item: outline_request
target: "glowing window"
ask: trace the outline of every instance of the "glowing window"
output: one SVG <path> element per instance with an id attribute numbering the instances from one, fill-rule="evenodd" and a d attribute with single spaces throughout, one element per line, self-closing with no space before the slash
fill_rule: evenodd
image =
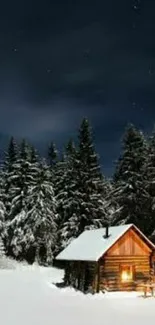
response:
<path id="1" fill-rule="evenodd" d="M 122 282 L 128 282 L 133 281 L 133 266 L 131 265 L 123 265 L 125 266 L 121 266 L 121 278 Z"/>

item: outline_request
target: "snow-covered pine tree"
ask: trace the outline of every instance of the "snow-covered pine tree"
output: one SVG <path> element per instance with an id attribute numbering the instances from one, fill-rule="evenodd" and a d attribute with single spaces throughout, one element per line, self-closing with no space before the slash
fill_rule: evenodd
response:
<path id="1" fill-rule="evenodd" d="M 30 151 L 30 163 L 35 164 L 39 162 L 39 159 L 37 150 L 35 149 L 33 145 L 29 145 Z"/>
<path id="2" fill-rule="evenodd" d="M 27 192 L 29 186 L 33 185 L 35 178 L 37 170 L 37 158 L 32 157 L 32 147 L 24 140 L 23 140 L 19 149 L 19 153 L 17 161 L 13 164 L 13 171 L 11 175 L 10 176 L 10 181 L 12 185 L 10 191 L 12 200 L 11 201 L 11 205 L 9 219 L 11 220 L 15 217 L 21 212 L 25 209 Z M 33 154 L 34 156 L 34 151 Z"/>
<path id="3" fill-rule="evenodd" d="M 6 211 L 6 220 L 8 220 L 8 219 L 10 208 L 12 198 L 11 195 L 10 190 L 14 183 L 14 178 L 12 177 L 14 174 L 14 167 L 18 157 L 18 147 L 14 137 L 10 137 L 12 138 L 10 139 L 7 151 L 5 152 L 3 166 L 2 170 L 3 174 L 3 192 L 4 196 L 3 201 L 5 205 Z"/>
<path id="4" fill-rule="evenodd" d="M 51 142 L 48 149 L 48 161 L 51 168 L 55 166 L 58 161 L 58 152 L 56 146 L 54 142 Z"/>
<path id="5" fill-rule="evenodd" d="M 55 248 L 54 252 L 55 256 L 61 249 L 61 247 L 60 230 L 63 218 L 63 197 L 65 186 L 66 165 L 65 157 L 64 152 L 61 156 L 58 151 L 54 142 L 51 142 L 48 149 L 48 160 L 49 168 L 51 176 L 51 183 L 53 187 L 55 199 L 56 199 L 56 207 L 57 221 L 56 219 L 57 227 L 57 239 Z"/>
<path id="6" fill-rule="evenodd" d="M 16 158 L 16 146 L 15 142 L 13 138 L 11 138 L 8 149 L 8 151 L 5 155 L 5 159 L 4 159 L 0 169 L 0 255 L 4 255 L 4 250 L 7 254 L 7 247 L 9 239 L 8 228 L 7 229 L 8 216 L 10 205 L 11 200 L 10 197 L 10 186 L 11 188 L 10 175 L 13 169 L 12 165 Z"/>
<path id="7" fill-rule="evenodd" d="M 14 138 L 15 137 L 11 137 L 11 139 L 10 139 L 7 151 L 5 153 L 4 167 L 10 172 L 12 171 L 13 167 L 13 165 L 16 161 L 18 154 L 18 147 L 16 142 Z"/>
<path id="8" fill-rule="evenodd" d="M 128 125 L 123 140 L 123 151 L 121 156 L 117 163 L 116 170 L 114 174 L 114 189 L 111 194 L 113 202 L 115 202 L 117 209 L 117 223 L 133 223 L 139 227 L 143 231 L 145 231 L 146 222 L 145 217 L 145 205 L 147 201 L 147 193 L 144 188 L 143 169 L 146 157 L 146 153 L 147 145 L 145 138 L 142 132 L 132 125 Z"/>
<path id="9" fill-rule="evenodd" d="M 48 149 L 48 163 L 51 175 L 51 182 L 53 186 L 54 190 L 55 193 L 55 188 L 57 187 L 56 182 L 57 184 L 57 180 L 55 179 L 59 178 L 57 176 L 57 171 L 59 164 L 59 154 L 55 144 L 52 142 L 51 142 Z"/>
<path id="10" fill-rule="evenodd" d="M 106 192 L 107 194 L 105 198 L 105 224 L 110 225 L 108 226 L 113 226 L 117 224 L 120 214 L 122 207 L 120 207 L 117 201 L 117 197 L 116 193 L 117 189 L 116 189 L 114 184 L 111 179 L 107 179 L 106 182 L 107 186 L 107 190 Z"/>
<path id="11" fill-rule="evenodd" d="M 6 208 L 4 202 L 5 193 L 4 184 L 4 172 L 2 168 L 0 170 L 0 257 L 5 256 L 7 239 L 7 231 L 6 214 Z M 0 266 L 1 268 L 1 263 Z"/>
<path id="12" fill-rule="evenodd" d="M 14 169 L 10 176 L 10 180 L 12 184 L 10 190 L 11 201 L 9 215 L 9 220 L 13 220 L 24 208 L 25 206 L 26 190 L 28 185 L 28 181 L 26 184 L 25 176 L 27 176 L 27 161 L 18 157 L 17 162 L 13 165 Z"/>
<path id="13" fill-rule="evenodd" d="M 79 132 L 79 146 L 77 164 L 79 179 L 79 186 L 80 192 L 79 190 L 80 197 L 83 201 L 81 205 L 81 214 L 80 227 L 79 231 L 81 232 L 85 229 L 89 229 L 92 227 L 99 228 L 97 227 L 103 226 L 106 218 L 105 213 L 105 199 L 107 195 L 107 184 L 106 180 L 101 171 L 99 163 L 99 158 L 95 151 L 93 140 L 92 130 L 90 125 L 87 119 L 83 119 Z"/>
<path id="14" fill-rule="evenodd" d="M 146 154 L 146 158 L 145 158 L 143 171 L 144 187 L 145 189 L 148 194 L 147 203 L 145 206 L 145 214 L 148 221 L 147 223 L 146 221 L 146 226 L 145 230 L 148 236 L 153 236 L 151 235 L 155 233 L 155 126 L 150 137 L 148 137 L 148 144 Z"/>
<path id="15" fill-rule="evenodd" d="M 10 183 L 11 181 L 10 193 L 11 201 L 9 215 L 8 214 L 9 220 L 8 227 L 9 239 L 9 243 L 8 248 L 9 254 L 21 258 L 24 250 L 25 250 L 25 245 L 23 237 L 23 229 L 25 221 L 27 214 L 27 195 L 29 187 L 33 185 L 35 181 L 36 174 L 38 170 L 37 161 L 36 163 L 37 158 L 34 154 L 34 149 L 32 157 L 32 148 L 24 139 L 20 145 L 18 157 L 13 165 L 13 169 L 10 175 Z M 18 244 L 18 248 L 15 252 L 16 241 L 21 243 L 20 250 Z"/>
<path id="16" fill-rule="evenodd" d="M 72 191 L 72 199 L 67 202 L 66 207 L 69 207 L 69 219 L 67 217 L 62 230 L 62 234 L 64 231 L 64 240 L 70 238 L 70 240 L 76 237 L 80 234 L 86 229 L 97 228 L 103 226 L 107 220 L 106 221 L 105 208 L 105 198 L 107 194 L 107 186 L 106 181 L 101 172 L 98 160 L 98 156 L 95 151 L 93 143 L 92 134 L 91 128 L 87 119 L 83 119 L 79 132 L 79 141 L 77 151 L 70 158 L 69 165 L 71 160 L 70 176 L 72 179 L 72 186 L 70 190 Z"/>
<path id="17" fill-rule="evenodd" d="M 66 190 L 67 186 L 66 181 L 67 183 L 67 174 L 68 170 L 67 167 L 66 156 L 64 152 L 57 161 L 54 167 L 54 176 L 51 177 L 54 179 L 54 190 L 56 201 L 57 221 L 57 240 L 55 254 L 59 253 L 62 248 L 64 247 L 62 244 L 61 232 L 62 226 L 64 222 L 64 214 L 65 216 L 64 207 L 64 202 L 68 195 L 67 191 Z"/>
<path id="18" fill-rule="evenodd" d="M 58 228 L 59 242 L 58 249 L 60 250 L 64 248 L 72 239 L 72 231 L 69 227 L 70 223 L 70 218 L 75 214 L 79 204 L 76 200 L 75 192 L 77 184 L 76 182 L 76 178 L 75 161 L 77 152 L 76 151 L 75 144 L 71 138 L 65 147 L 63 160 L 59 166 L 59 175 L 58 179 L 57 184 L 57 190 L 58 188 L 56 199 L 57 197 L 58 209 L 59 221 Z M 61 177 L 60 175 L 61 171 Z"/>
<path id="19" fill-rule="evenodd" d="M 39 263 L 44 262 L 48 264 L 52 262 L 56 243 L 57 235 L 57 222 L 56 205 L 56 201 L 54 195 L 53 186 L 52 186 L 49 168 L 44 160 L 42 160 L 39 168 L 38 173 L 33 186 L 29 187 L 27 199 L 27 205 L 29 208 L 23 229 L 24 236 L 27 249 L 34 248 L 35 246 L 35 255 L 36 259 Z"/>

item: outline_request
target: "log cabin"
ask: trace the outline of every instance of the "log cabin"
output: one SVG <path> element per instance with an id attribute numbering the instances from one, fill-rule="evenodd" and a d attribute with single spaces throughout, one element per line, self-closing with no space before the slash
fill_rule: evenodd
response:
<path id="1" fill-rule="evenodd" d="M 65 267 L 64 280 L 64 284 L 75 288 L 85 293 L 89 292 L 94 293 L 109 291 L 142 291 L 142 284 L 149 282 L 150 276 L 155 276 L 155 246 L 134 224 L 129 224 L 127 225 L 123 225 L 84 231 L 80 236 L 72 241 L 56 258 L 58 260 L 64 262 Z"/>

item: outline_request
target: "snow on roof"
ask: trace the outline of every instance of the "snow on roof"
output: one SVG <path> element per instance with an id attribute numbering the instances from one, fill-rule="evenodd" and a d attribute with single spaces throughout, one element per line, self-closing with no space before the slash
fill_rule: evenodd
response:
<path id="1" fill-rule="evenodd" d="M 134 225 L 133 224 L 129 224 L 127 225 L 123 225 L 111 227 L 109 227 L 109 237 L 107 238 L 104 237 L 105 233 L 105 228 L 84 231 L 81 235 L 72 241 L 56 258 L 58 260 L 82 261 L 98 261 L 98 260 L 122 235 L 132 227 L 134 227 L 137 232 L 147 241 L 148 245 L 155 249 L 155 245 Z"/>
<path id="2" fill-rule="evenodd" d="M 129 225 L 123 225 L 111 227 L 109 227 L 109 236 L 108 238 L 104 238 L 105 232 L 105 228 L 96 229 L 92 230 L 88 230 L 84 231 L 81 235 L 72 241 L 56 258 L 58 260 L 87 261 L 96 261 L 115 243 L 127 230 L 131 228 L 132 224 L 127 224 Z"/>

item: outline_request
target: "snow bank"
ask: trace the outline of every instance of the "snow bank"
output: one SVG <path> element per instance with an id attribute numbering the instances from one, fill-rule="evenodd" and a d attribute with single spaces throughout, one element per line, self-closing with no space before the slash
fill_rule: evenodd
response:
<path id="1" fill-rule="evenodd" d="M 16 263 L 18 264 L 17 269 L 4 270 L 0 270 L 0 306 L 1 314 L 0 319 L 2 325 L 58 325 L 104 325 L 122 325 L 131 323 L 138 325 L 149 324 L 154 321 L 155 311 L 155 298 L 150 298 L 146 299 L 142 298 L 140 294 L 134 293 L 116 293 L 92 295 L 86 295 L 69 288 L 63 289 L 59 289 L 51 283 L 61 281 L 64 271 L 53 268 L 40 267 L 36 265 L 30 266 Z"/>
<path id="2" fill-rule="evenodd" d="M 7 269 L 5 270 L 9 269 L 7 270 L 11 269 L 11 270 L 24 267 L 28 265 L 26 262 L 22 262 L 20 263 L 13 259 L 5 256 L 1 256 L 0 259 L 0 270 L 3 269 Z"/>

